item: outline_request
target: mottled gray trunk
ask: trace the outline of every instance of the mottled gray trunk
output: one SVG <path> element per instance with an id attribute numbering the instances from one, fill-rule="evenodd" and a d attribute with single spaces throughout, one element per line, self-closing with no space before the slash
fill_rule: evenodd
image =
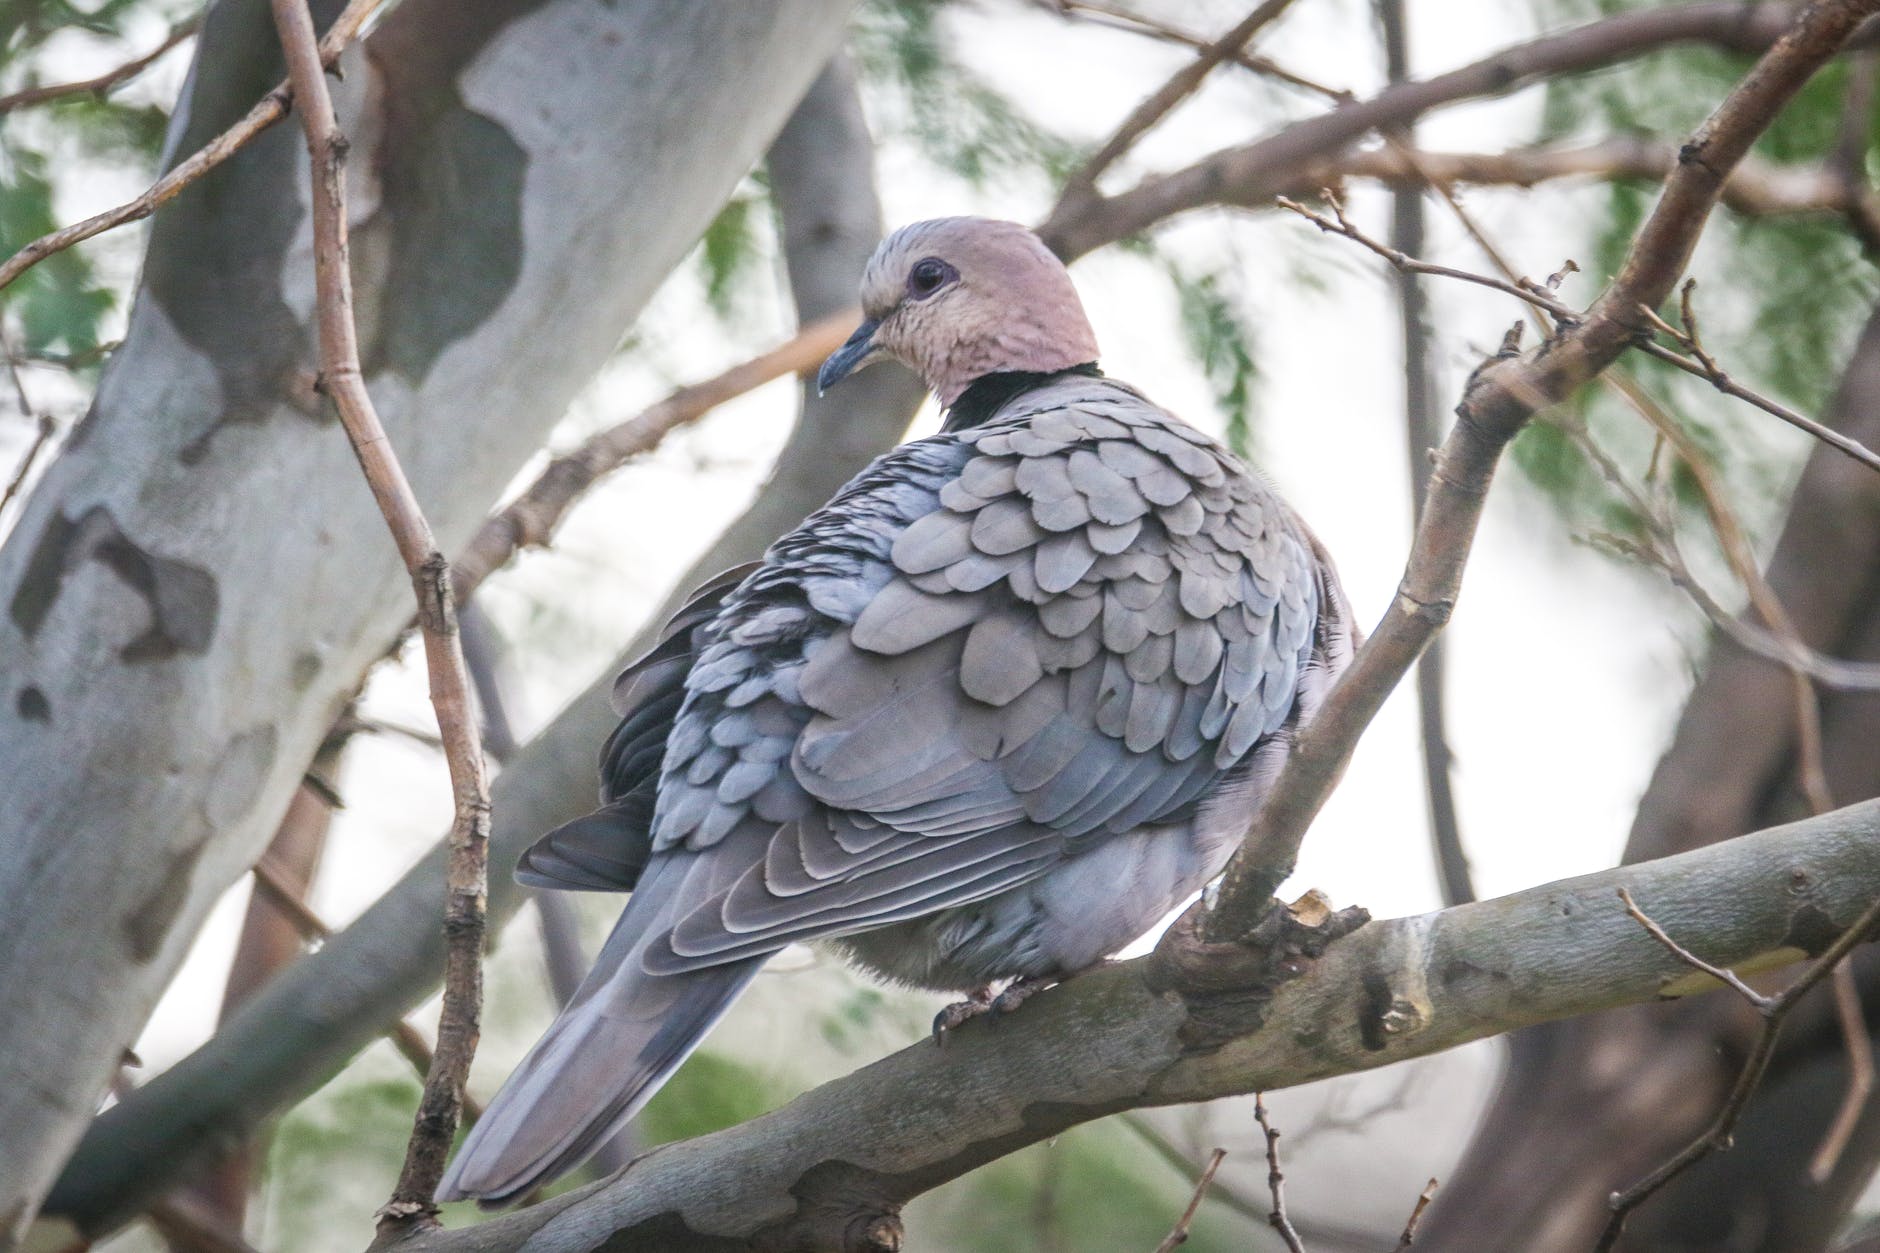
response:
<path id="1" fill-rule="evenodd" d="M 313 389 L 306 155 L 291 127 L 278 127 L 158 215 L 128 332 L 87 417 L 36 492 L 0 557 L 0 656 L 6 657 L 0 745 L 0 1133 L 0 1242 L 27 1221 L 216 896 L 260 853 L 340 701 L 411 614 L 411 592 L 344 440 Z M 782 0 L 761 5 L 407 0 L 357 54 L 338 92 L 353 151 L 354 257 L 369 385 L 445 550 L 462 542 L 767 142 L 840 37 L 847 0 Z M 264 5 L 232 0 L 213 12 L 172 131 L 171 154 L 187 152 L 220 129 L 280 77 Z"/>
<path id="2" fill-rule="evenodd" d="M 127 1222 L 194 1159 L 308 1095 L 439 984 L 444 945 L 437 923 L 443 856 L 440 846 L 345 931 L 264 988 L 209 1043 L 96 1120 L 47 1202 L 47 1209 L 94 1237 Z M 852 302 L 863 265 L 882 232 L 872 173 L 873 152 L 847 64 L 838 60 L 816 83 L 778 137 L 769 161 L 799 318 L 807 322 Z M 883 367 L 861 375 L 825 399 L 806 392 L 806 406 L 772 480 L 746 515 L 701 560 L 713 572 L 749 559 L 899 436 L 919 399 L 918 386 L 904 370 Z M 596 752 L 615 721 L 608 700 L 616 664 L 507 764 L 495 782 L 489 907 L 492 930 L 500 928 L 527 898 L 509 873 L 521 851 L 543 831 L 590 809 L 596 790 Z"/>

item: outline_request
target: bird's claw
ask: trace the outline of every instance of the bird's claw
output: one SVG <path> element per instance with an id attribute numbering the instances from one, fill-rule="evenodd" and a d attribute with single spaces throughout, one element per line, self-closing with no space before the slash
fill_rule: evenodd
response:
<path id="1" fill-rule="evenodd" d="M 939 1047 L 945 1047 L 948 1033 L 972 1019 L 988 1015 L 1003 1015 L 1011 1013 L 1033 995 L 1057 982 L 1048 978 L 1018 978 L 995 995 L 989 986 L 969 993 L 967 999 L 948 1005 L 936 1015 L 933 1024 L 933 1036 Z"/>
<path id="2" fill-rule="evenodd" d="M 993 989 L 989 986 L 971 991 L 966 999 L 946 1006 L 934 1017 L 932 1029 L 933 1038 L 938 1046 L 945 1048 L 948 1032 L 975 1018 L 990 1012 L 994 1005 Z"/>

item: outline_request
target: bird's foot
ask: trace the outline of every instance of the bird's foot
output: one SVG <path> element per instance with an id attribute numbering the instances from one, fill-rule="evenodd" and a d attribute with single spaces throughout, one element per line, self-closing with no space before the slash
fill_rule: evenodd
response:
<path id="1" fill-rule="evenodd" d="M 945 1047 L 947 1033 L 975 1018 L 990 1015 L 1001 1016 L 1013 1012 L 1033 995 L 1058 982 L 1056 978 L 1038 977 L 1023 977 L 1014 980 L 995 995 L 989 986 L 972 991 L 965 1000 L 947 1006 L 934 1018 L 933 1035 L 940 1047 Z"/>
<path id="2" fill-rule="evenodd" d="M 1001 1015 L 1008 1014 L 1014 1011 L 1033 995 L 1057 983 L 1058 979 L 1045 977 L 1022 977 L 1007 985 L 992 1002 L 991 1010 Z"/>
<path id="3" fill-rule="evenodd" d="M 990 985 L 971 991 L 966 999 L 946 1006 L 934 1018 L 932 1028 L 933 1038 L 939 1047 L 945 1048 L 948 1033 L 974 1018 L 987 1014 L 994 1009 L 994 998 L 992 989 Z"/>

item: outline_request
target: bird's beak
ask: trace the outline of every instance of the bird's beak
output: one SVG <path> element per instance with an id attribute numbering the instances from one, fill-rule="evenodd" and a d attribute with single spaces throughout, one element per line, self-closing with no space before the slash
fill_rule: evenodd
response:
<path id="1" fill-rule="evenodd" d="M 817 377 L 818 393 L 823 393 L 839 381 L 870 363 L 879 350 L 872 340 L 879 326 L 879 320 L 870 318 L 863 321 L 840 348 L 826 359 L 820 368 Z"/>

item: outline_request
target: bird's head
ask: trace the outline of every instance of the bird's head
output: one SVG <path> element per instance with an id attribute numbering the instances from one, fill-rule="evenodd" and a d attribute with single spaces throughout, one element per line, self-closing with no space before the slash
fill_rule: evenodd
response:
<path id="1" fill-rule="evenodd" d="M 1096 340 L 1066 268 L 1031 231 L 1014 223 L 969 216 L 920 221 L 896 231 L 880 245 L 865 270 L 860 290 L 865 319 L 846 343 L 825 361 L 817 377 L 823 391 L 851 373 L 883 357 L 893 357 L 913 369 L 944 405 L 951 406 L 975 379 L 998 372 L 1054 372 L 1097 360 Z"/>

